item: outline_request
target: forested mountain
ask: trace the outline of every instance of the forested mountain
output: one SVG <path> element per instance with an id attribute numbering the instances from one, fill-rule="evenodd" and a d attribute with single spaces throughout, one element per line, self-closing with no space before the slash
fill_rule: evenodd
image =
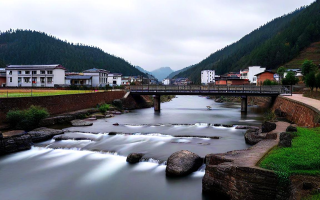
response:
<path id="1" fill-rule="evenodd" d="M 174 71 L 169 67 L 161 67 L 161 68 L 151 71 L 151 74 L 155 76 L 155 78 L 156 78 L 160 81 L 162 81 L 164 79 Z"/>
<path id="2" fill-rule="evenodd" d="M 318 0 L 307 7 L 303 7 L 287 15 L 277 18 L 255 30 L 238 41 L 214 53 L 193 67 L 175 76 L 178 77 L 188 77 L 196 83 L 200 83 L 200 76 L 201 70 L 208 69 L 215 69 L 217 74 L 223 74 L 227 72 L 239 70 L 254 65 L 266 67 L 268 69 L 274 69 L 288 62 L 294 58 L 305 48 L 309 46 L 312 42 L 319 41 L 320 37 L 320 0 Z"/>
<path id="3" fill-rule="evenodd" d="M 35 31 L 25 30 L 9 30 L 0 34 L 0 60 L 3 60 L 7 65 L 12 64 L 61 64 L 70 71 L 80 72 L 86 69 L 95 68 L 99 68 L 108 70 L 112 72 L 121 73 L 124 75 L 141 75 L 144 74 L 134 67 L 129 63 L 123 59 L 109 54 L 96 47 L 93 47 L 80 44 L 74 44 L 60 40 L 52 36 L 48 36 L 47 34 Z"/>

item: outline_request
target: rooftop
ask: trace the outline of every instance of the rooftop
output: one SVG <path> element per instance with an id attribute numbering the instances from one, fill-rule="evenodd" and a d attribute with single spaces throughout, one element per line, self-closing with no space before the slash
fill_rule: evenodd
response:
<path id="1" fill-rule="evenodd" d="M 13 69 L 61 69 L 65 70 L 65 69 L 62 65 L 58 64 L 53 64 L 51 65 L 10 65 L 5 68 L 6 69 L 8 70 Z"/>
<path id="2" fill-rule="evenodd" d="M 87 80 L 92 78 L 92 76 L 84 75 L 76 75 L 74 76 L 66 76 L 65 79 L 82 80 Z"/>
<path id="3" fill-rule="evenodd" d="M 93 69 L 89 69 L 82 72 L 87 73 L 100 73 L 101 72 L 108 73 L 110 72 L 104 69 L 100 69 L 94 68 Z"/>

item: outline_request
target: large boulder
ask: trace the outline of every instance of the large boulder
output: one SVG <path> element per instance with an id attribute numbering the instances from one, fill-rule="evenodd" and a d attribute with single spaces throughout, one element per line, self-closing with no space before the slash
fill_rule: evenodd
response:
<path id="1" fill-rule="evenodd" d="M 297 128 L 291 125 L 287 127 L 286 132 L 297 132 Z"/>
<path id="2" fill-rule="evenodd" d="M 251 129 L 251 128 L 247 130 L 244 136 L 245 138 L 246 143 L 251 145 L 255 145 L 256 144 L 265 138 L 263 136 L 262 138 L 259 134 L 259 129 Z"/>
<path id="3" fill-rule="evenodd" d="M 284 132 L 282 132 L 281 134 L 280 132 L 280 137 L 279 146 L 284 147 L 291 147 L 292 143 L 292 134 Z"/>
<path id="4" fill-rule="evenodd" d="M 128 155 L 126 161 L 131 164 L 133 164 L 138 163 L 143 156 L 145 155 L 141 153 L 130 153 L 132 154 Z"/>
<path id="5" fill-rule="evenodd" d="M 33 142 L 40 142 L 45 141 L 51 139 L 56 135 L 59 135 L 65 133 L 62 130 L 46 128 L 47 127 L 42 127 L 33 130 L 27 133 L 31 136 Z"/>
<path id="6" fill-rule="evenodd" d="M 186 150 L 182 150 L 172 154 L 168 159 L 167 161 L 166 174 L 168 176 L 184 176 L 189 174 L 197 170 L 203 163 L 203 158 L 202 158 L 196 154 Z"/>
<path id="7" fill-rule="evenodd" d="M 72 126 L 91 126 L 94 124 L 92 122 L 83 120 L 80 120 L 76 119 L 78 120 L 72 120 L 71 122 Z"/>
<path id="8" fill-rule="evenodd" d="M 31 149 L 32 143 L 33 145 L 30 135 L 26 134 L 21 134 L 23 135 L 18 135 L 6 137 L 0 139 L 0 155 L 16 152 L 20 151 L 27 150 Z"/>
<path id="9" fill-rule="evenodd" d="M 276 123 L 272 122 L 269 122 L 267 121 L 263 123 L 262 126 L 262 133 L 267 133 L 272 131 L 276 129 Z"/>

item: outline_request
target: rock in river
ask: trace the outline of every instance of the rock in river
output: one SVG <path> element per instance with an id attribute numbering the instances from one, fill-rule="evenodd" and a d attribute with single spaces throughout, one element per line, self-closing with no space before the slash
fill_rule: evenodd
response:
<path id="1" fill-rule="evenodd" d="M 138 163 L 143 156 L 145 155 L 141 153 L 130 153 L 132 154 L 128 155 L 126 161 L 131 164 L 133 164 Z"/>
<path id="2" fill-rule="evenodd" d="M 262 127 L 262 133 L 265 133 L 270 132 L 276 129 L 276 123 L 272 122 L 269 122 L 267 121 L 263 123 L 261 129 Z"/>
<path id="3" fill-rule="evenodd" d="M 168 176 L 184 176 L 189 174 L 197 170 L 203 163 L 203 158 L 202 158 L 196 154 L 186 150 L 182 150 L 172 154 L 168 159 L 167 161 L 166 174 Z"/>
<path id="4" fill-rule="evenodd" d="M 93 125 L 93 123 L 89 121 L 81 120 L 72 120 L 71 122 L 73 126 L 89 126 Z"/>
<path id="5" fill-rule="evenodd" d="M 65 133 L 62 130 L 46 128 L 47 127 L 42 127 L 33 130 L 27 133 L 31 136 L 33 142 L 40 142 L 45 141 L 51 139 L 56 135 L 59 135 Z"/>

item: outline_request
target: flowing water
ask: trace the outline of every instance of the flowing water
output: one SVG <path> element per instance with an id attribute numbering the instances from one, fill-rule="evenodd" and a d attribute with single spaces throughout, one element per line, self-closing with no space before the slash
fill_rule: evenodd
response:
<path id="1" fill-rule="evenodd" d="M 166 160 L 173 153 L 180 150 L 189 150 L 203 157 L 210 153 L 220 153 L 233 150 L 247 148 L 243 136 L 245 131 L 229 127 L 217 126 L 217 124 L 228 125 L 257 125 L 262 122 L 258 107 L 250 107 L 247 115 L 240 115 L 240 104 L 230 103 L 217 104 L 212 100 L 196 96 L 179 96 L 170 102 L 162 104 L 161 113 L 154 113 L 153 108 L 137 110 L 112 118 L 95 120 L 93 126 L 87 127 L 70 127 L 65 129 L 66 133 L 62 137 L 61 141 L 52 140 L 36 144 L 31 150 L 0 157 L 0 187 L 1 199 L 7 200 L 26 199 L 38 200 L 71 199 L 83 200 L 100 199 L 135 199 L 139 200 L 150 199 L 188 199 L 192 200 L 207 199 L 201 192 L 201 183 L 204 172 L 204 166 L 189 176 L 181 178 L 169 178 L 165 176 Z M 145 155 L 142 161 L 134 165 L 126 164 L 126 156 L 132 153 L 144 153 Z M 206 106 L 212 106 L 211 110 L 207 110 Z M 113 123 L 119 123 L 119 126 L 114 126 Z"/>

